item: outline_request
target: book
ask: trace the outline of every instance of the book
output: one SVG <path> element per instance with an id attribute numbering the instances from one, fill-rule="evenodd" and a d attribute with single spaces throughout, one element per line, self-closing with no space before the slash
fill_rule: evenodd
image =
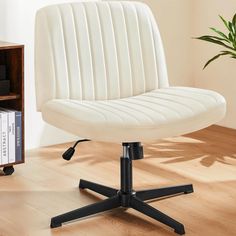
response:
<path id="1" fill-rule="evenodd" d="M 15 136 L 15 112 L 13 111 L 8 111 L 8 126 L 9 130 L 8 131 L 8 145 L 9 149 L 8 156 L 9 163 L 14 163 L 16 161 L 16 157 Z"/>
<path id="2" fill-rule="evenodd" d="M 18 162 L 22 161 L 22 113 L 19 111 L 15 111 L 15 158 L 16 162 Z"/>
<path id="3" fill-rule="evenodd" d="M 1 121 L 1 139 L 0 137 L 1 143 L 1 164 L 4 165 L 9 163 L 8 160 L 8 113 L 2 110 L 0 111 Z"/>
<path id="4" fill-rule="evenodd" d="M 2 108 L 0 108 L 0 161 L 0 165 L 3 165 L 11 163 L 20 162 L 22 161 L 22 115 L 20 111 L 13 110 Z"/>
<path id="5" fill-rule="evenodd" d="M 15 112 L 16 111 L 12 110 L 1 108 L 1 110 L 7 112 L 8 116 L 8 163 L 14 163 L 15 161 Z"/>
<path id="6" fill-rule="evenodd" d="M 0 141 L 1 139 L 0 150 L 1 156 L 0 160 L 2 165 L 10 163 L 13 163 L 22 161 L 22 123 L 21 125 L 22 117 L 21 112 L 14 110 L 6 109 L 4 108 L 0 108 Z"/>

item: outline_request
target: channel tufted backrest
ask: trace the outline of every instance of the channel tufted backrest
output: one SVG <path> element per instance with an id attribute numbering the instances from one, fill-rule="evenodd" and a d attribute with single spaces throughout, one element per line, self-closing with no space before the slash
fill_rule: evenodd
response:
<path id="1" fill-rule="evenodd" d="M 102 2 L 93 1 L 89 2 L 70 3 L 49 6 L 39 10 L 36 17 L 35 46 L 36 85 L 37 99 L 37 104 L 39 111 L 44 103 L 52 99 L 102 100 L 123 98 L 140 94 L 158 88 L 168 86 L 168 81 L 164 54 L 160 34 L 150 9 L 143 3 L 118 1 Z"/>

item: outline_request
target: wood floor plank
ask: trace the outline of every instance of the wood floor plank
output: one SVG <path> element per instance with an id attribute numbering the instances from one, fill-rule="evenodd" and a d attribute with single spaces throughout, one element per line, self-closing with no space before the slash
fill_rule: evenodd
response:
<path id="1" fill-rule="evenodd" d="M 74 157 L 70 162 L 65 162 L 60 156 L 70 144 L 64 144 L 28 151 L 26 164 L 17 166 L 13 176 L 0 176 L 0 236 L 115 236 L 121 235 L 130 236 L 158 235 L 163 236 L 176 235 L 169 228 L 131 209 L 126 211 L 119 209 L 92 217 L 52 230 L 49 227 L 51 217 L 104 199 L 103 197 L 90 191 L 79 191 L 78 186 L 80 177 L 85 179 L 114 187 L 119 187 L 119 161 L 121 153 L 121 147 L 117 144 L 111 144 L 95 142 L 86 142 L 79 145 Z M 232 236 L 236 234 L 236 130 L 213 126 L 208 128 L 185 136 L 165 139 L 144 146 L 145 154 L 145 159 L 134 162 L 134 185 L 137 190 L 189 183 L 193 183 L 195 191 L 193 194 L 179 196 L 159 201 L 148 202 L 154 207 L 168 214 L 185 225 L 187 236 Z"/>

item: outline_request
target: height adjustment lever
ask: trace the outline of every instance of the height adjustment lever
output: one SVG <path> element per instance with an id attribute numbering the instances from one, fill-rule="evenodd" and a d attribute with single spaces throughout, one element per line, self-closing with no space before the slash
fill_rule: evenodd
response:
<path id="1" fill-rule="evenodd" d="M 83 140 L 79 140 L 73 145 L 75 146 L 71 147 L 64 152 L 62 156 L 64 160 L 68 160 L 67 161 L 71 160 L 72 156 L 74 155 L 75 149 L 75 148 L 79 143 L 87 141 L 91 141 L 87 139 L 81 139 Z"/>

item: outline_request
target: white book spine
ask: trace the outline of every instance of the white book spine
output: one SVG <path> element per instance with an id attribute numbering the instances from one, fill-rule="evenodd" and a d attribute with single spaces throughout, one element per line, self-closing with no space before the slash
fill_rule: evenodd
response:
<path id="1" fill-rule="evenodd" d="M 1 119 L 2 117 L 1 121 L 2 125 L 1 135 L 2 151 L 1 149 L 2 157 L 2 165 L 4 165 L 9 163 L 8 160 L 8 114 L 6 113 L 1 113 Z"/>
<path id="2" fill-rule="evenodd" d="M 9 150 L 7 151 L 9 151 L 8 155 L 9 153 L 9 163 L 14 163 L 16 161 L 15 154 L 15 112 L 9 112 L 8 115 L 8 128 L 9 126 L 8 135 L 8 139 L 9 143 L 8 144 Z"/>

